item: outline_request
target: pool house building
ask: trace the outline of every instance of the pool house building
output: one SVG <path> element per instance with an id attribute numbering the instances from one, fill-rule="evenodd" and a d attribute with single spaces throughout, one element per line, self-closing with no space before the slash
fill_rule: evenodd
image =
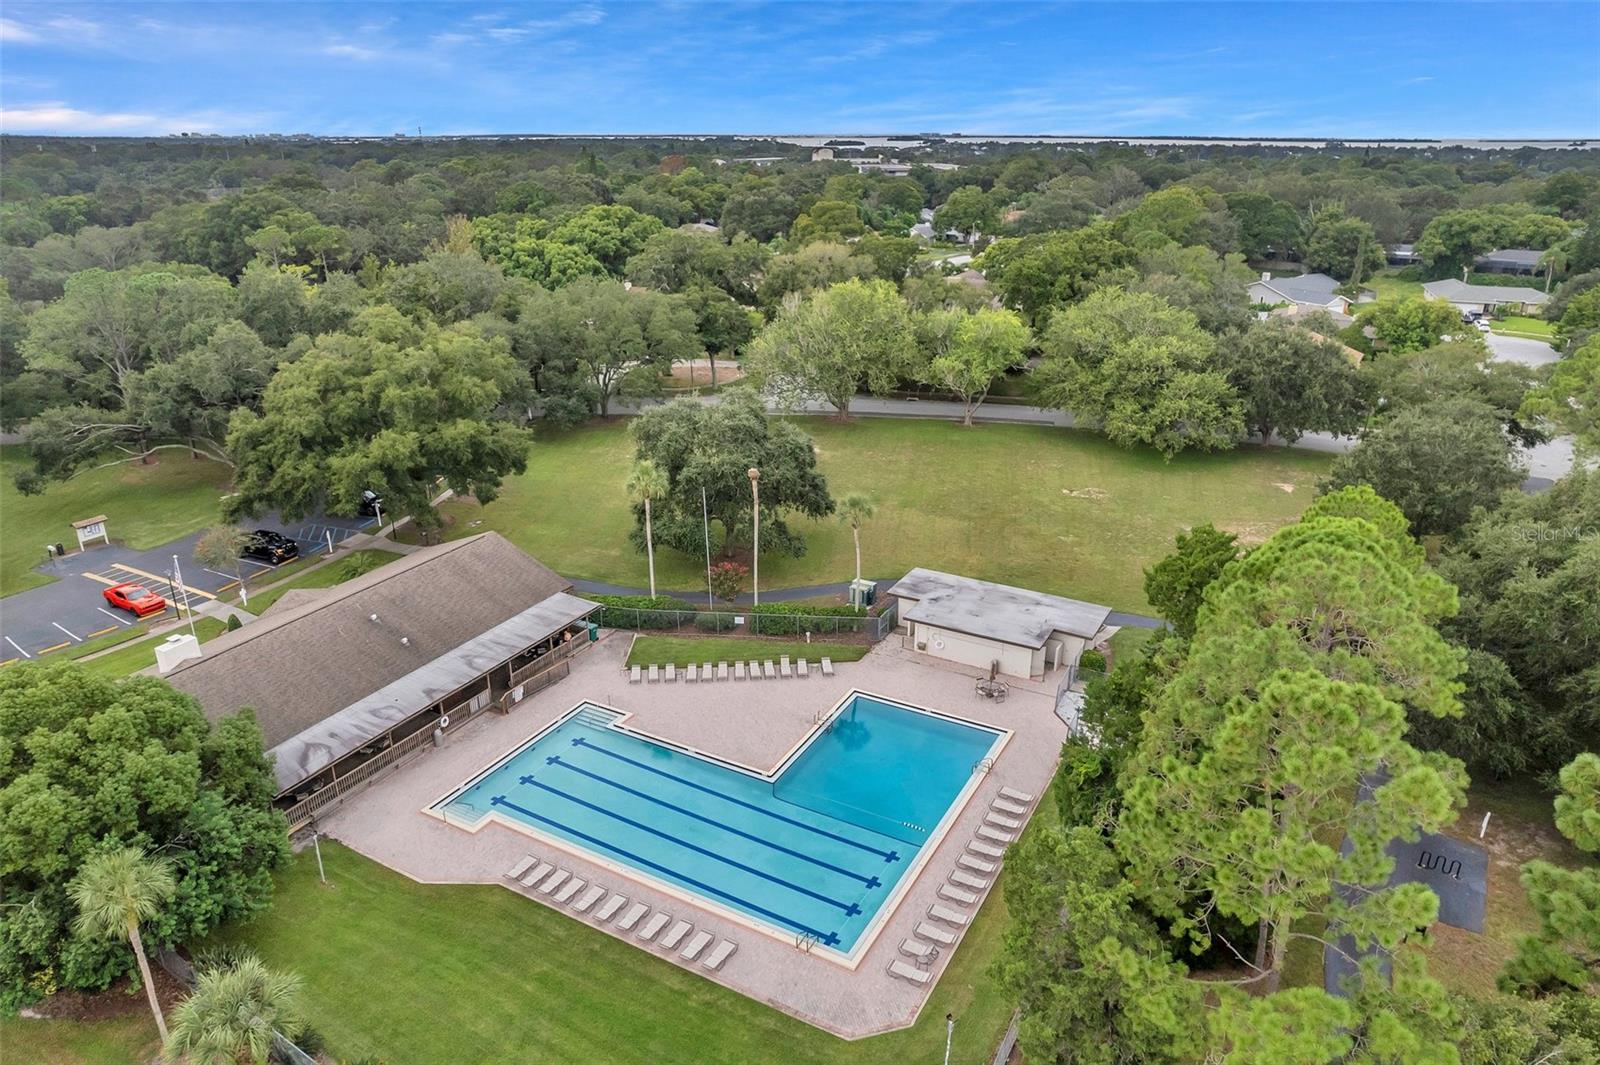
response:
<path id="1" fill-rule="evenodd" d="M 488 709 L 506 710 L 569 672 L 571 657 L 590 644 L 589 619 L 601 606 L 571 594 L 569 583 L 492 531 L 426 549 L 332 588 L 289 592 L 257 621 L 203 645 L 201 657 L 184 663 L 167 677 L 175 687 L 197 698 L 208 718 L 215 719 L 247 707 L 253 709 L 274 764 L 279 806 L 296 828 L 380 772 Z"/>

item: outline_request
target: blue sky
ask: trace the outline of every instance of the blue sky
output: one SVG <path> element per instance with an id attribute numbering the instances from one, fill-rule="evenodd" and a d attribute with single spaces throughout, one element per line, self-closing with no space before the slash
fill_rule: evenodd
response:
<path id="1" fill-rule="evenodd" d="M 1600 3 L 1456 2 L 1443 4 L 1270 2 L 1161 4 L 863 3 L 597 3 L 7 3 L 0 13 L 0 129 L 14 133 L 157 134 L 170 132 L 457 133 L 486 132 L 906 132 L 1507 137 L 1600 136 Z"/>

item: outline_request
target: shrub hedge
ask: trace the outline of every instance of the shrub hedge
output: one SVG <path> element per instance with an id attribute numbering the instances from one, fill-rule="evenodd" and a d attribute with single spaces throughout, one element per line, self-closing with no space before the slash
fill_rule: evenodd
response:
<path id="1" fill-rule="evenodd" d="M 590 599 L 601 604 L 603 608 L 596 619 L 601 627 L 636 629 L 670 629 L 678 626 L 677 612 L 694 612 L 695 605 L 669 596 L 640 596 L 590 595 Z"/>

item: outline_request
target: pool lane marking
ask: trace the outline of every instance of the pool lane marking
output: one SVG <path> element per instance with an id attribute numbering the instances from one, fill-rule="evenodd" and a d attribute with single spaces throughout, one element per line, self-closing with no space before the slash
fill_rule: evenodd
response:
<path id="1" fill-rule="evenodd" d="M 711 795 L 796 827 L 815 833 L 881 857 L 887 862 L 899 861 L 900 857 L 897 851 L 885 851 L 807 823 L 778 813 L 636 760 L 593 743 L 580 736 L 571 741 L 571 745 L 586 747 L 662 777 L 678 782 L 703 793 Z"/>
<path id="2" fill-rule="evenodd" d="M 503 807 L 620 856 L 639 866 L 651 869 L 758 914 L 768 917 L 788 927 L 815 937 L 818 941 L 834 947 L 840 942 L 837 931 L 825 932 L 732 894 L 550 818 L 536 813 L 509 801 L 503 796 L 493 796 L 490 801 L 492 805 Z"/>
<path id="3" fill-rule="evenodd" d="M 63 626 L 56 622 L 52 621 L 52 625 L 75 641 L 82 642 L 82 638 L 77 635 Z"/>
<path id="4" fill-rule="evenodd" d="M 4 638 L 7 643 L 21 655 L 23 659 L 31 659 L 33 656 L 8 636 Z"/>
<path id="5" fill-rule="evenodd" d="M 536 787 L 605 816 L 712 859 L 841 910 L 848 916 L 856 916 L 862 912 L 858 902 L 844 902 L 718 853 L 586 800 L 527 775 L 518 779 L 520 784 Z"/>
<path id="6" fill-rule="evenodd" d="M 881 887 L 882 881 L 878 877 L 864 875 L 790 848 L 697 813 L 679 805 L 649 794 L 566 761 L 558 755 L 546 758 L 546 764 L 559 766 L 642 799 L 745 839 L 855 880 L 870 888 Z"/>

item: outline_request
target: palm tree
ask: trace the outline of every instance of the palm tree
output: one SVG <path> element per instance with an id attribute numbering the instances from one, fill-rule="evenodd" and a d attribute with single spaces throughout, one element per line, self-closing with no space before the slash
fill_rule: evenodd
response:
<path id="1" fill-rule="evenodd" d="M 300 1010 L 301 979 L 298 975 L 271 970 L 254 954 L 244 954 L 230 965 L 200 970 L 192 993 L 174 1011 L 172 1031 L 163 1044 L 163 1056 L 169 1061 L 185 1059 L 193 1065 L 236 1065 L 246 1062 L 262 1065 L 267 1062 L 276 1030 L 291 1040 L 303 1032 L 306 1026 Z"/>
<path id="2" fill-rule="evenodd" d="M 837 503 L 841 522 L 849 525 L 853 533 L 856 561 L 855 578 L 858 583 L 862 578 L 860 532 L 862 525 L 873 517 L 875 512 L 873 504 L 865 495 L 851 494 L 846 496 Z"/>
<path id="3" fill-rule="evenodd" d="M 167 1030 L 153 984 L 138 925 L 158 913 L 161 905 L 176 892 L 176 882 L 171 863 L 165 859 L 147 857 L 139 849 L 129 847 L 96 855 L 85 862 L 69 887 L 69 894 L 79 911 L 73 926 L 79 934 L 94 938 L 126 936 L 135 955 L 145 990 L 162 1039 L 167 1039 Z"/>
<path id="4" fill-rule="evenodd" d="M 650 597 L 656 597 L 656 583 L 653 556 L 652 502 L 665 496 L 668 489 L 667 477 L 652 461 L 645 459 L 636 464 L 627 483 L 627 491 L 633 503 L 642 503 L 644 508 L 646 545 L 649 573 Z"/>
<path id="5" fill-rule="evenodd" d="M 1570 244 L 1559 244 L 1546 251 L 1540 259 L 1539 264 L 1545 267 L 1546 277 L 1544 290 L 1547 294 L 1551 289 L 1554 272 L 1565 272 L 1569 266 L 1571 249 Z"/>

